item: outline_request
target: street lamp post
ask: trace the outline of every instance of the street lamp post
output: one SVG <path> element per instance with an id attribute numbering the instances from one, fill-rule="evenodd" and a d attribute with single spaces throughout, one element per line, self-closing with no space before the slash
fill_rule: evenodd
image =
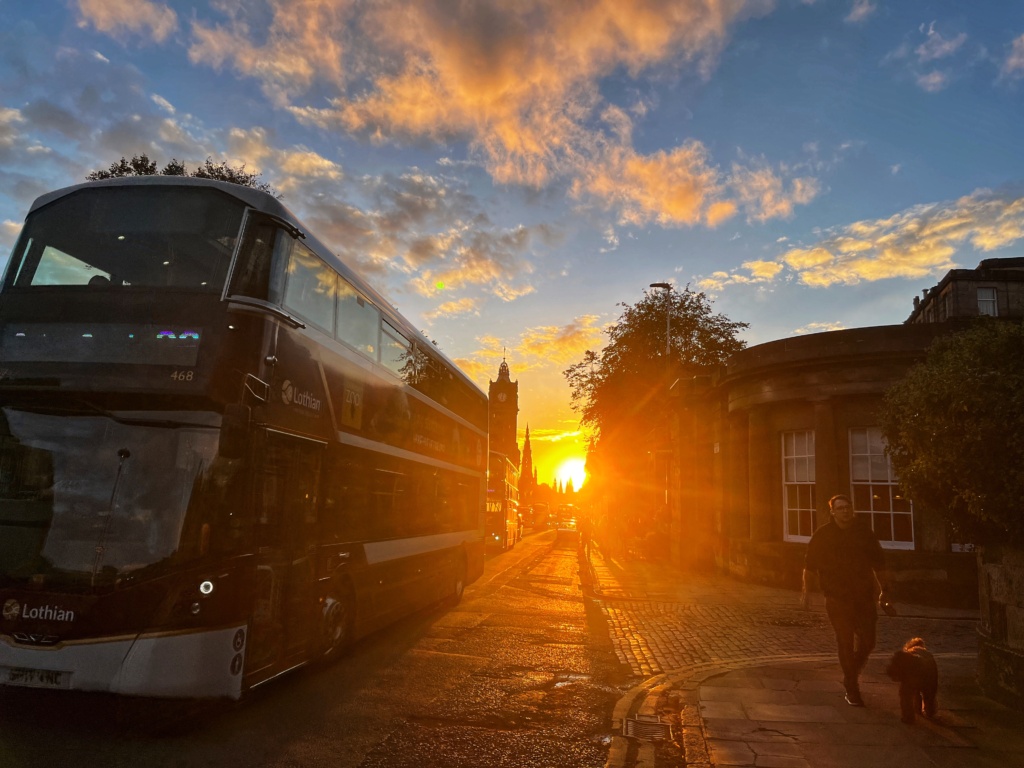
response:
<path id="1" fill-rule="evenodd" d="M 670 356 L 670 336 L 671 314 L 671 302 L 670 295 L 672 288 L 671 284 L 666 282 L 658 282 L 650 284 L 649 288 L 657 288 L 665 290 L 666 300 L 666 359 Z"/>

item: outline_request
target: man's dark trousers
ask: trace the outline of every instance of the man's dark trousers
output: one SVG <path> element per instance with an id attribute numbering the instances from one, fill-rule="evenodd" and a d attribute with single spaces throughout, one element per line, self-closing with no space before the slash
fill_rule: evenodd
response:
<path id="1" fill-rule="evenodd" d="M 859 693 L 858 684 L 858 677 L 875 645 L 876 639 L 877 611 L 873 601 L 848 601 L 826 596 L 825 608 L 835 633 L 840 664 L 844 674 L 844 683 L 848 692 Z"/>

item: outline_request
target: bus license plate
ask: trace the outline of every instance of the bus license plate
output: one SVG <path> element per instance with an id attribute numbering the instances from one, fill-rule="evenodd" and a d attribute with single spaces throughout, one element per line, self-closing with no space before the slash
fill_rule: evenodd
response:
<path id="1" fill-rule="evenodd" d="M 34 669 L 28 668 L 9 667 L 5 669 L 1 668 L 2 677 L 8 685 L 28 687 L 64 689 L 69 687 L 71 673 L 66 671 Z"/>

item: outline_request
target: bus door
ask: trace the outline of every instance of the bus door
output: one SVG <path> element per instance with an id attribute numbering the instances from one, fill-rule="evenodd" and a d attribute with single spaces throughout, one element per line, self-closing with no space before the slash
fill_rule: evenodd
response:
<path id="1" fill-rule="evenodd" d="M 256 436 L 255 453 L 254 500 L 258 546 L 255 600 L 249 649 L 248 674 L 262 678 L 301 661 L 312 652 L 319 636 L 320 622 L 316 573 L 317 523 L 317 492 L 324 449 L 323 443 L 266 430 Z"/>

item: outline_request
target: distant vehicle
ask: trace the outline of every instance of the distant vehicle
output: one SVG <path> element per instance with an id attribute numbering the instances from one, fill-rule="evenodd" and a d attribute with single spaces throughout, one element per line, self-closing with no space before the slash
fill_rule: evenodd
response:
<path id="1" fill-rule="evenodd" d="M 532 527 L 536 530 L 544 530 L 551 527 L 551 517 L 548 503 L 537 502 L 533 504 L 533 512 Z"/>
<path id="2" fill-rule="evenodd" d="M 575 516 L 570 516 L 561 509 L 555 525 L 556 529 L 556 541 L 578 541 L 578 536 L 577 521 Z M 563 505 L 567 507 L 572 505 Z"/>
<path id="3" fill-rule="evenodd" d="M 271 195 L 239 185 L 186 177 L 154 176 L 93 182 L 49 193 L 34 201 L 4 276 L 0 300 L 0 684 L 157 697 L 240 697 L 246 690 L 317 659 L 336 655 L 351 640 L 432 602 L 455 598 L 483 572 L 487 415 L 486 395 Z"/>
<path id="4" fill-rule="evenodd" d="M 515 465 L 505 454 L 491 451 L 489 457 L 485 527 L 485 538 L 488 545 L 503 551 L 513 547 L 520 536 L 520 530 L 518 505 L 519 495 L 519 473 Z"/>

